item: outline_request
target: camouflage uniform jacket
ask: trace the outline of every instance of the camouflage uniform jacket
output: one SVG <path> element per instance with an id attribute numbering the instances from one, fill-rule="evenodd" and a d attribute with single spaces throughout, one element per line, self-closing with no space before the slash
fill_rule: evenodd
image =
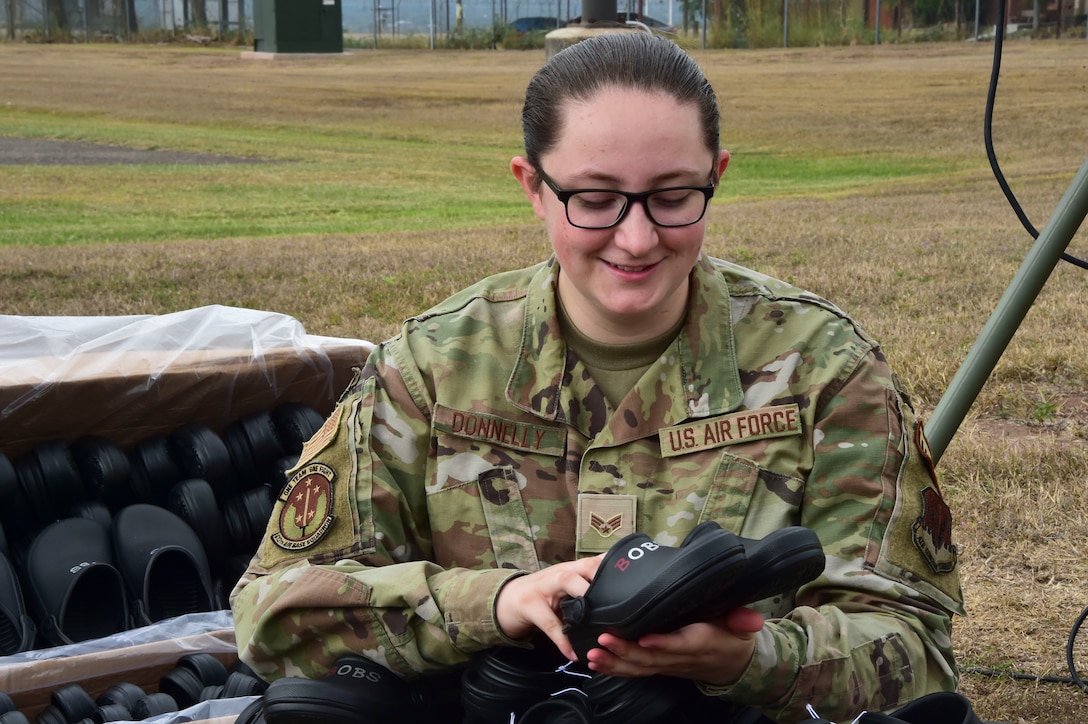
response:
<path id="1" fill-rule="evenodd" d="M 322 428 L 307 445 L 276 507 L 255 559 L 231 596 L 241 658 L 264 677 L 323 675 L 337 655 L 360 652 L 409 677 L 451 668 L 490 646 L 510 644 L 495 624 L 493 606 L 498 590 L 511 575 L 602 551 L 629 530 L 645 532 L 661 544 L 676 545 L 701 521 L 712 520 L 744 537 L 759 538 L 786 525 L 805 525 L 818 533 L 828 558 L 825 574 L 787 600 L 766 600 L 754 606 L 768 618 L 747 671 L 732 687 L 701 686 L 703 692 L 754 706 L 783 721 L 801 721 L 810 702 L 827 718 L 888 709 L 929 691 L 956 687 L 949 618 L 963 610 L 949 516 L 913 416 L 878 346 L 836 307 L 806 292 L 732 264 L 702 257 L 692 273 L 689 312 L 680 335 L 615 410 L 560 337 L 555 309 L 556 261 L 487 278 L 405 323 L 399 335 L 377 347 Z"/>

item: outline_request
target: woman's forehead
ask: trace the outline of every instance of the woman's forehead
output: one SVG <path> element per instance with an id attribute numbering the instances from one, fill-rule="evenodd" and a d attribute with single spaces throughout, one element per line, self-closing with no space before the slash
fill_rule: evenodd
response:
<path id="1" fill-rule="evenodd" d="M 662 99 L 674 104 L 683 104 L 695 107 L 694 101 L 682 99 L 679 94 L 668 89 L 659 87 L 651 87 L 611 82 L 603 84 L 584 93 L 573 94 L 560 98 L 560 107 L 592 104 L 604 98 L 613 98 L 625 100 L 634 103 L 644 102 L 649 99 Z M 637 114 L 637 106 L 630 109 Z"/>
<path id="2" fill-rule="evenodd" d="M 606 88 L 584 98 L 572 98 L 562 104 L 557 115 L 559 126 L 556 130 L 554 151 L 559 151 L 564 147 L 584 145 L 596 150 L 641 142 L 654 145 L 704 147 L 704 137 L 701 117 L 695 103 L 680 103 L 671 93 L 632 88 Z"/>

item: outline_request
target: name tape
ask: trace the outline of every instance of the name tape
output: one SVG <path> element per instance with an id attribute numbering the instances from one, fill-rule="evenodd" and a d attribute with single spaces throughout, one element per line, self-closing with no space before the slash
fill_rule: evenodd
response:
<path id="1" fill-rule="evenodd" d="M 434 426 L 437 430 L 460 437 L 482 441 L 506 447 L 544 454 L 558 456 L 564 454 L 565 442 L 565 430 L 557 428 L 511 420 L 497 416 L 483 413 L 458 410 L 437 405 L 434 414 Z"/>

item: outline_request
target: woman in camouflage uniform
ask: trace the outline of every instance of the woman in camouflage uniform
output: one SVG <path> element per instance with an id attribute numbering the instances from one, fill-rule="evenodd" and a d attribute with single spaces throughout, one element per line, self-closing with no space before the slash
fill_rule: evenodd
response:
<path id="1" fill-rule="evenodd" d="M 232 595 L 240 656 L 262 675 L 320 677 L 341 654 L 360 653 L 409 678 L 452 669 L 491 649 L 545 634 L 567 658 L 575 658 L 558 613 L 562 598 L 584 594 L 604 551 L 630 531 L 645 532 L 659 544 L 676 545 L 703 520 L 753 540 L 785 526 L 804 525 L 818 534 L 828 562 L 824 574 L 792 595 L 765 600 L 716 620 L 629 642 L 605 633 L 586 657 L 590 670 L 626 678 L 665 674 L 698 682 L 692 691 L 756 709 L 781 722 L 802 721 L 807 703 L 832 719 L 893 708 L 930 691 L 955 689 L 950 618 L 963 610 L 949 519 L 919 427 L 878 345 L 837 307 L 805 291 L 704 254 L 705 209 L 730 159 L 719 143 L 719 114 L 713 91 L 696 64 L 670 40 L 619 31 L 581 42 L 555 55 L 529 84 L 523 114 L 525 153 L 510 164 L 553 244 L 554 256 L 540 265 L 487 278 L 405 323 L 399 335 L 379 346 L 301 456 L 250 568 Z"/>

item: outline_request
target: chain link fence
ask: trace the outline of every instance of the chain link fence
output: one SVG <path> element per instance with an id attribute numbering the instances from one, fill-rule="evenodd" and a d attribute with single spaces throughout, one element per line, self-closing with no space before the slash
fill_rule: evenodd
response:
<path id="1" fill-rule="evenodd" d="M 156 32 L 174 33 L 188 29 L 213 29 L 222 34 L 245 30 L 252 17 L 252 0 L 3 0 L 0 9 L 0 26 L 6 39 L 26 37 L 50 40 L 101 40 L 129 38 L 141 33 Z"/>
<path id="2" fill-rule="evenodd" d="M 153 36 L 157 33 L 218 33 L 220 37 L 253 29 L 253 0 L 0 0 L 0 38 L 12 39 L 21 38 L 52 40 L 100 40 Z M 341 0 L 344 33 L 370 34 L 376 31 L 386 35 L 428 33 L 433 25 L 437 33 L 448 33 L 459 27 L 487 28 L 497 23 L 505 24 L 523 16 L 575 17 L 581 10 L 581 0 L 397 0 Z M 680 0 L 641 0 L 647 15 L 670 16 L 679 6 Z M 618 0 L 621 8 L 630 0 Z"/>
<path id="3" fill-rule="evenodd" d="M 788 26 L 789 44 L 834 44 L 846 36 L 863 43 L 874 29 L 901 32 L 906 27 L 935 29 L 939 35 L 965 36 L 973 23 L 975 37 L 992 24 L 1000 2 L 1009 2 L 1008 31 L 1038 31 L 1042 25 L 1063 36 L 1087 35 L 1085 19 L 1088 0 L 781 0 L 769 3 L 753 0 L 617 0 L 618 9 L 650 17 L 661 26 L 678 28 L 681 33 L 698 33 L 704 14 L 710 21 L 708 29 L 723 37 L 713 38 L 712 47 L 761 47 L 784 43 Z M 209 40 L 245 37 L 253 28 L 253 0 L 0 0 L 0 38 L 54 41 L 152 40 L 183 36 Z M 581 14 L 581 0 L 340 0 L 345 40 L 377 45 L 378 39 L 435 34 L 448 37 L 507 28 L 516 18 L 554 19 L 560 24 Z M 751 41 L 741 36 L 763 30 L 766 37 Z M 292 0 L 301 3 L 327 0 Z"/>

